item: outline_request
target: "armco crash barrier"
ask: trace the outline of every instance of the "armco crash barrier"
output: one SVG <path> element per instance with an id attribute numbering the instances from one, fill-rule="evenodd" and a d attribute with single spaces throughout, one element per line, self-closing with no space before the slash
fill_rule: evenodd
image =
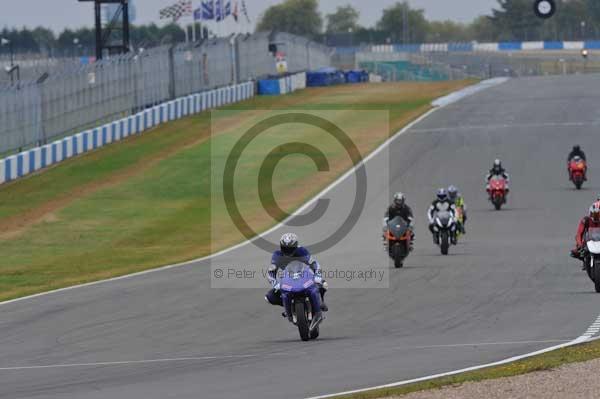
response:
<path id="1" fill-rule="evenodd" d="M 90 151 L 120 140 L 132 135 L 139 134 L 160 124 L 224 105 L 245 100 L 254 96 L 254 81 L 240 84 L 224 87 L 183 97 L 158 105 L 117 121 L 58 140 L 46 145 L 22 152 L 4 159 L 0 160 L 0 184 L 14 180 L 77 155 Z"/>
<path id="2" fill-rule="evenodd" d="M 279 95 L 288 94 L 304 88 L 306 87 L 306 73 L 302 72 L 302 73 L 293 74 L 282 77 L 273 77 L 266 79 L 259 80 L 257 84 L 257 90 L 259 95 Z"/>

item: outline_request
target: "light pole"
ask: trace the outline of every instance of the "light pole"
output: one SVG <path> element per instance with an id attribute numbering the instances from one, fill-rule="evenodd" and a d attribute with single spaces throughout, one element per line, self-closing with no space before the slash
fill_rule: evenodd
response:
<path id="1" fill-rule="evenodd" d="M 78 38 L 74 38 L 73 41 L 74 48 L 73 49 L 73 58 L 76 58 L 77 56 L 78 49 L 79 45 L 80 42 Z"/>
<path id="2" fill-rule="evenodd" d="M 403 44 L 406 45 L 408 44 L 409 31 L 408 22 L 409 21 L 408 16 L 408 12 L 407 7 L 408 9 L 408 3 L 404 3 L 403 6 L 403 16 L 402 14 L 403 20 L 402 26 L 403 32 Z"/>
<path id="3" fill-rule="evenodd" d="M 350 47 L 353 47 L 354 43 L 353 36 L 353 28 L 349 27 L 351 28 L 348 28 L 348 32 L 350 40 Z"/>
<path id="4" fill-rule="evenodd" d="M 14 83 L 13 73 L 15 69 L 14 62 L 14 54 L 12 41 L 5 38 L 1 38 L 0 41 L 0 45 L 5 46 L 5 45 L 9 45 L 10 58 L 10 67 L 6 69 L 7 73 L 9 73 L 11 77 L 11 84 Z"/>
<path id="5" fill-rule="evenodd" d="M 581 21 L 580 25 L 581 27 L 581 40 L 585 40 L 585 33 L 586 23 L 585 21 Z"/>

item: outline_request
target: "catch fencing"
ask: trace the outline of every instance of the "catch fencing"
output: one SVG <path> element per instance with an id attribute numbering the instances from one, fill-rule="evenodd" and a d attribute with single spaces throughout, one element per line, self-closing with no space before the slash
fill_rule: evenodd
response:
<path id="1" fill-rule="evenodd" d="M 389 44 L 346 47 L 338 47 L 335 54 L 344 54 L 360 52 L 393 53 L 417 53 L 440 52 L 494 52 L 537 51 L 544 50 L 548 51 L 577 50 L 584 50 L 582 49 L 595 50 L 600 49 L 600 41 L 594 40 L 587 41 L 545 41 L 523 42 L 516 41 L 506 42 L 483 42 L 485 43 L 473 42 L 439 43 L 409 44 Z"/>
<path id="2" fill-rule="evenodd" d="M 134 114 L 140 111 L 180 97 L 246 81 L 277 73 L 274 55 L 269 50 L 269 44 L 275 44 L 278 51 L 285 55 L 291 73 L 330 65 L 332 50 L 315 42 L 286 33 L 258 33 L 251 35 L 239 35 L 228 38 L 210 39 L 191 44 L 143 49 L 86 65 L 79 62 L 65 61 L 44 63 L 38 60 L 31 65 L 33 72 L 25 74 L 30 80 L 23 79 L 16 84 L 0 86 L 0 154 L 5 154 L 45 144 L 52 140 Z M 48 65 L 47 74 L 35 75 L 44 71 L 43 65 Z"/>
<path id="3" fill-rule="evenodd" d="M 579 51 L 568 51 L 563 49 L 555 51 L 546 50 L 538 51 L 473 51 L 469 52 L 449 51 L 401 52 L 380 52 L 360 51 L 353 54 L 353 61 L 358 67 L 367 69 L 371 72 L 381 75 L 386 81 L 407 80 L 447 80 L 473 78 L 484 79 L 498 77 L 514 77 L 595 73 L 600 73 L 600 53 L 590 50 L 584 58 Z M 334 57 L 334 65 L 340 57 Z"/>
<path id="4" fill-rule="evenodd" d="M 15 180 L 39 170 L 58 163 L 70 158 L 121 140 L 133 135 L 137 135 L 160 124 L 179 119 L 186 116 L 224 105 L 248 99 L 255 95 L 254 82 L 246 82 L 183 97 L 161 104 L 154 106 L 129 116 L 77 134 L 63 138 L 42 146 L 27 150 L 0 160 L 0 184 Z"/>

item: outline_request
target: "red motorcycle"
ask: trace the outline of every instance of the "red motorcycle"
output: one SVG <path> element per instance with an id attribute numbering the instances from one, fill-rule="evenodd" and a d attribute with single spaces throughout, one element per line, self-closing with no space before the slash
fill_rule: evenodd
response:
<path id="1" fill-rule="evenodd" d="M 586 175 L 587 167 L 586 162 L 580 157 L 576 155 L 569 163 L 568 167 L 569 175 L 570 179 L 578 190 L 582 187 L 583 183 L 586 179 Z"/>
<path id="2" fill-rule="evenodd" d="M 487 190 L 490 200 L 494 206 L 496 210 L 500 210 L 502 205 L 506 203 L 506 198 L 508 190 L 506 180 L 501 177 L 493 177 L 489 182 L 489 187 Z"/>

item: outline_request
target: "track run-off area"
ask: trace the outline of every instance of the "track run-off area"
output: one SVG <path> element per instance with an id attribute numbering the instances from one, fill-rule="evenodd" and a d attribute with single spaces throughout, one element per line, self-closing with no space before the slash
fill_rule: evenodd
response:
<path id="1" fill-rule="evenodd" d="M 211 271 L 216 265 L 267 264 L 270 256 L 251 244 L 186 265 L 0 305 L 0 397 L 21 398 L 300 398 L 382 385 L 499 361 L 572 341 L 583 334 L 595 337 L 599 297 L 594 293 L 593 285 L 568 254 L 578 222 L 600 190 L 600 161 L 593 152 L 599 126 L 599 76 L 572 76 L 514 79 L 438 109 L 391 141 L 388 148 L 365 163 L 368 182 L 366 204 L 354 228 L 338 244 L 318 255 L 320 264 L 341 267 L 347 262 L 389 272 L 389 288 L 330 289 L 327 298 L 330 309 L 317 341 L 301 342 L 295 329 L 280 316 L 281 309 L 270 306 L 262 299 L 268 285 L 260 289 L 211 289 Z M 425 213 L 438 187 L 459 186 L 470 210 L 466 237 L 444 258 L 428 233 Z M 403 270 L 391 269 L 386 253 L 381 249 L 381 218 L 393 191 L 404 191 L 416 215 L 416 245 Z M 324 215 L 312 226 L 276 228 L 265 236 L 275 242 L 283 232 L 294 229 L 305 242 L 317 241 L 335 221 L 344 220 L 355 190 L 353 174 L 325 194 L 331 202 Z M 511 174 L 511 193 L 506 209 L 493 211 L 484 191 L 484 174 L 498 156 Z M 575 191 L 566 176 L 566 154 L 575 143 L 588 150 L 590 180 L 582 191 Z"/>

